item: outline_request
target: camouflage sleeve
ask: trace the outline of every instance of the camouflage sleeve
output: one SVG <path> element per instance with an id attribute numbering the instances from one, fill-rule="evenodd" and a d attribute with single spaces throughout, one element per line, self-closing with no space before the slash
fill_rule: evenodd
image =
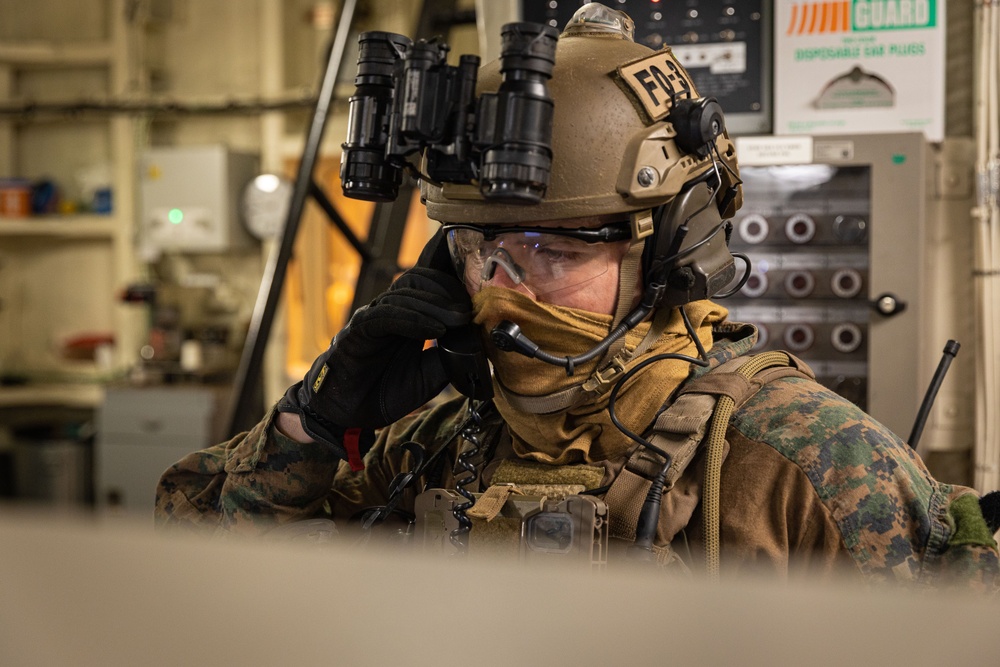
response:
<path id="1" fill-rule="evenodd" d="M 339 460 L 328 448 L 313 443 L 301 444 L 282 435 L 273 427 L 274 409 L 249 432 L 238 435 L 227 442 L 188 455 L 164 472 L 157 487 L 154 517 L 157 526 L 185 526 L 248 533 L 263 533 L 276 524 L 316 516 L 322 513 Z"/>
<path id="2" fill-rule="evenodd" d="M 1000 582 L 997 546 L 982 517 L 974 490 L 936 481 L 914 450 L 881 424 L 844 399 L 812 381 L 788 378 L 768 384 L 740 409 L 730 425 L 748 439 L 768 445 L 799 469 L 811 485 L 810 495 L 822 505 L 824 522 L 839 529 L 839 542 L 855 565 L 869 580 L 929 584 L 956 583 L 994 592 Z"/>
<path id="3" fill-rule="evenodd" d="M 405 418 L 382 430 L 373 448 L 365 457 L 365 470 L 354 472 L 346 465 L 337 470 L 330 496 L 330 504 L 334 519 L 341 523 L 356 518 L 365 509 L 386 503 L 390 484 L 395 476 L 401 472 L 412 470 L 414 465 L 412 455 L 404 445 L 412 442 L 429 457 L 443 447 L 448 448 L 439 460 L 446 471 L 445 478 L 449 477 L 451 463 L 457 443 L 454 437 L 466 416 L 467 403 L 465 398 L 455 398 L 440 403 L 436 406 Z M 417 492 L 427 481 L 426 477 L 408 488 L 402 497 L 397 509 L 411 513 Z"/>
<path id="4" fill-rule="evenodd" d="M 399 472 L 411 469 L 413 461 L 404 444 L 412 441 L 431 452 L 448 443 L 464 417 L 464 399 L 445 402 L 434 408 L 408 416 L 380 432 L 375 444 L 365 457 L 363 470 L 355 472 L 325 447 L 315 444 L 301 444 L 282 435 L 273 425 L 274 409 L 255 427 L 225 443 L 188 455 L 162 474 L 156 493 L 155 520 L 158 526 L 184 526 L 260 535 L 276 525 L 321 516 L 330 516 L 340 523 L 356 518 L 363 509 L 386 503 L 390 483 Z M 416 493 L 412 488 L 404 496 L 400 509 L 410 510 Z"/>

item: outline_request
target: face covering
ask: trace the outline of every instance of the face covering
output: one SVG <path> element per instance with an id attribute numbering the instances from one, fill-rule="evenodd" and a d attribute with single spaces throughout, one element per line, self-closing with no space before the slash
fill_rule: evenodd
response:
<path id="1" fill-rule="evenodd" d="M 499 351 L 488 338 L 492 328 L 505 318 L 518 324 L 523 332 L 544 351 L 559 356 L 574 356 L 590 350 L 610 332 L 612 316 L 538 302 L 514 290 L 488 286 L 473 296 L 475 322 L 483 329 L 487 354 L 494 367 L 495 403 L 512 435 L 514 451 L 521 458 L 556 465 L 599 462 L 622 457 L 635 443 L 614 426 L 606 409 L 613 384 L 593 392 L 582 392 L 573 406 L 543 413 L 540 399 L 585 383 L 595 371 L 598 359 L 576 367 L 573 376 L 567 376 L 565 369 L 512 352 Z M 633 375 L 618 391 L 615 406 L 617 419 L 633 432 L 641 434 L 651 423 L 671 393 L 688 377 L 690 363 L 679 359 L 654 362 Z M 675 353 L 696 357 L 698 349 L 688 334 L 678 309 L 674 309 L 663 333 L 638 358 L 628 359 L 651 328 L 647 321 L 625 334 L 625 347 L 617 357 L 626 359 L 625 372 L 654 354 Z M 694 329 L 706 350 L 712 346 L 711 324 L 724 320 L 728 311 L 709 301 L 699 301 L 684 306 Z"/>

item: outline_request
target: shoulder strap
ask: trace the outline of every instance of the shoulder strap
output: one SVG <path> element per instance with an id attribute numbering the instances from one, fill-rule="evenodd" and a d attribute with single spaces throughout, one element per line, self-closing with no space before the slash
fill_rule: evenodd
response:
<path id="1" fill-rule="evenodd" d="M 781 351 L 739 357 L 729 361 L 684 384 L 677 393 L 678 397 L 693 393 L 707 394 L 717 396 L 727 396 L 732 399 L 736 407 L 740 407 L 743 403 L 754 395 L 766 384 L 782 377 L 797 376 L 812 380 L 816 378 L 811 369 L 801 360 L 789 353 Z"/>
<path id="2" fill-rule="evenodd" d="M 734 409 L 747 401 L 767 383 L 782 377 L 795 376 L 814 379 L 812 371 L 800 360 L 784 352 L 767 352 L 757 355 L 740 357 L 725 363 L 686 383 L 676 397 L 658 417 L 651 430 L 650 441 L 671 456 L 671 466 L 667 475 L 656 542 L 669 544 L 675 535 L 687 525 L 699 501 L 703 502 L 709 576 L 718 576 L 718 504 L 721 465 L 729 448 L 724 435 Z M 609 505 L 610 537 L 634 542 L 637 519 L 652 479 L 662 466 L 660 456 L 637 445 L 606 494 L 605 501 Z M 704 495 L 697 475 L 683 475 L 704 442 L 707 448 Z"/>

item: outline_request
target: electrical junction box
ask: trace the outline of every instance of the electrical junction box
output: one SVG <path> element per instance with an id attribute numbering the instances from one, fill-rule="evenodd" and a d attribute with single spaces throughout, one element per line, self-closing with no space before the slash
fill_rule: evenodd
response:
<path id="1" fill-rule="evenodd" d="M 740 137 L 735 139 L 745 200 L 735 218 L 730 247 L 746 254 L 751 261 L 750 274 L 738 293 L 723 301 L 731 320 L 755 323 L 760 333 L 755 351 L 785 349 L 808 363 L 819 382 L 860 406 L 898 435 L 907 439 L 946 342 L 951 338 L 963 346 L 941 388 L 919 447 L 923 452 L 972 450 L 974 430 L 975 342 L 973 259 L 973 227 L 975 143 L 969 138 L 951 138 L 941 143 L 927 142 L 922 133 Z"/>
<path id="2" fill-rule="evenodd" d="M 725 111 L 727 129 L 734 135 L 771 133 L 771 23 L 772 0 L 672 0 L 668 2 L 657 0 L 604 0 L 605 6 L 623 11 L 634 20 L 634 40 L 657 50 L 669 45 L 692 79 L 699 94 L 716 98 Z M 519 0 L 519 20 L 543 23 L 562 30 L 573 15 L 588 0 Z M 515 19 L 501 8 L 505 0 L 480 0 L 476 9 L 483 8 L 486 40 L 500 39 L 500 23 Z"/>
<path id="3" fill-rule="evenodd" d="M 222 252 L 251 247 L 254 242 L 240 221 L 238 203 L 243 189 L 259 171 L 257 156 L 233 151 L 221 145 L 152 148 L 146 151 L 140 160 L 141 206 L 140 247 L 143 255 L 150 260 L 165 251 L 200 252 Z"/>

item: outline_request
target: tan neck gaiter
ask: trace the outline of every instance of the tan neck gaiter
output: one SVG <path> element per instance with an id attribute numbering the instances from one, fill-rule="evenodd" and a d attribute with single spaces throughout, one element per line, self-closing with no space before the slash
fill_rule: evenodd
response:
<path id="1" fill-rule="evenodd" d="M 473 297 L 475 321 L 485 332 L 487 354 L 494 366 L 495 404 L 511 430 L 514 450 L 519 457 L 554 465 L 593 463 L 620 458 L 634 443 L 613 425 L 607 410 L 610 387 L 598 394 L 587 393 L 582 404 L 552 413 L 536 414 L 516 407 L 504 396 L 544 397 L 585 382 L 596 369 L 597 359 L 580 366 L 568 377 L 565 369 L 511 352 L 500 351 L 489 341 L 489 331 L 503 319 L 517 323 L 525 335 L 543 350 L 557 356 L 575 356 L 588 351 L 608 334 L 612 321 L 611 316 L 537 302 L 513 290 L 487 286 Z M 650 364 L 631 377 L 619 390 L 616 400 L 616 416 L 628 429 L 641 434 L 649 425 L 670 394 L 688 375 L 690 367 L 687 361 L 665 360 Z M 653 355 L 667 353 L 697 356 L 697 348 L 685 329 L 679 311 L 675 309 L 664 332 L 646 352 L 625 364 L 626 371 Z M 698 301 L 685 307 L 694 329 L 706 350 L 712 346 L 711 324 L 724 320 L 727 310 L 709 301 Z M 650 324 L 645 322 L 626 334 L 624 354 L 630 355 L 649 330 Z"/>

